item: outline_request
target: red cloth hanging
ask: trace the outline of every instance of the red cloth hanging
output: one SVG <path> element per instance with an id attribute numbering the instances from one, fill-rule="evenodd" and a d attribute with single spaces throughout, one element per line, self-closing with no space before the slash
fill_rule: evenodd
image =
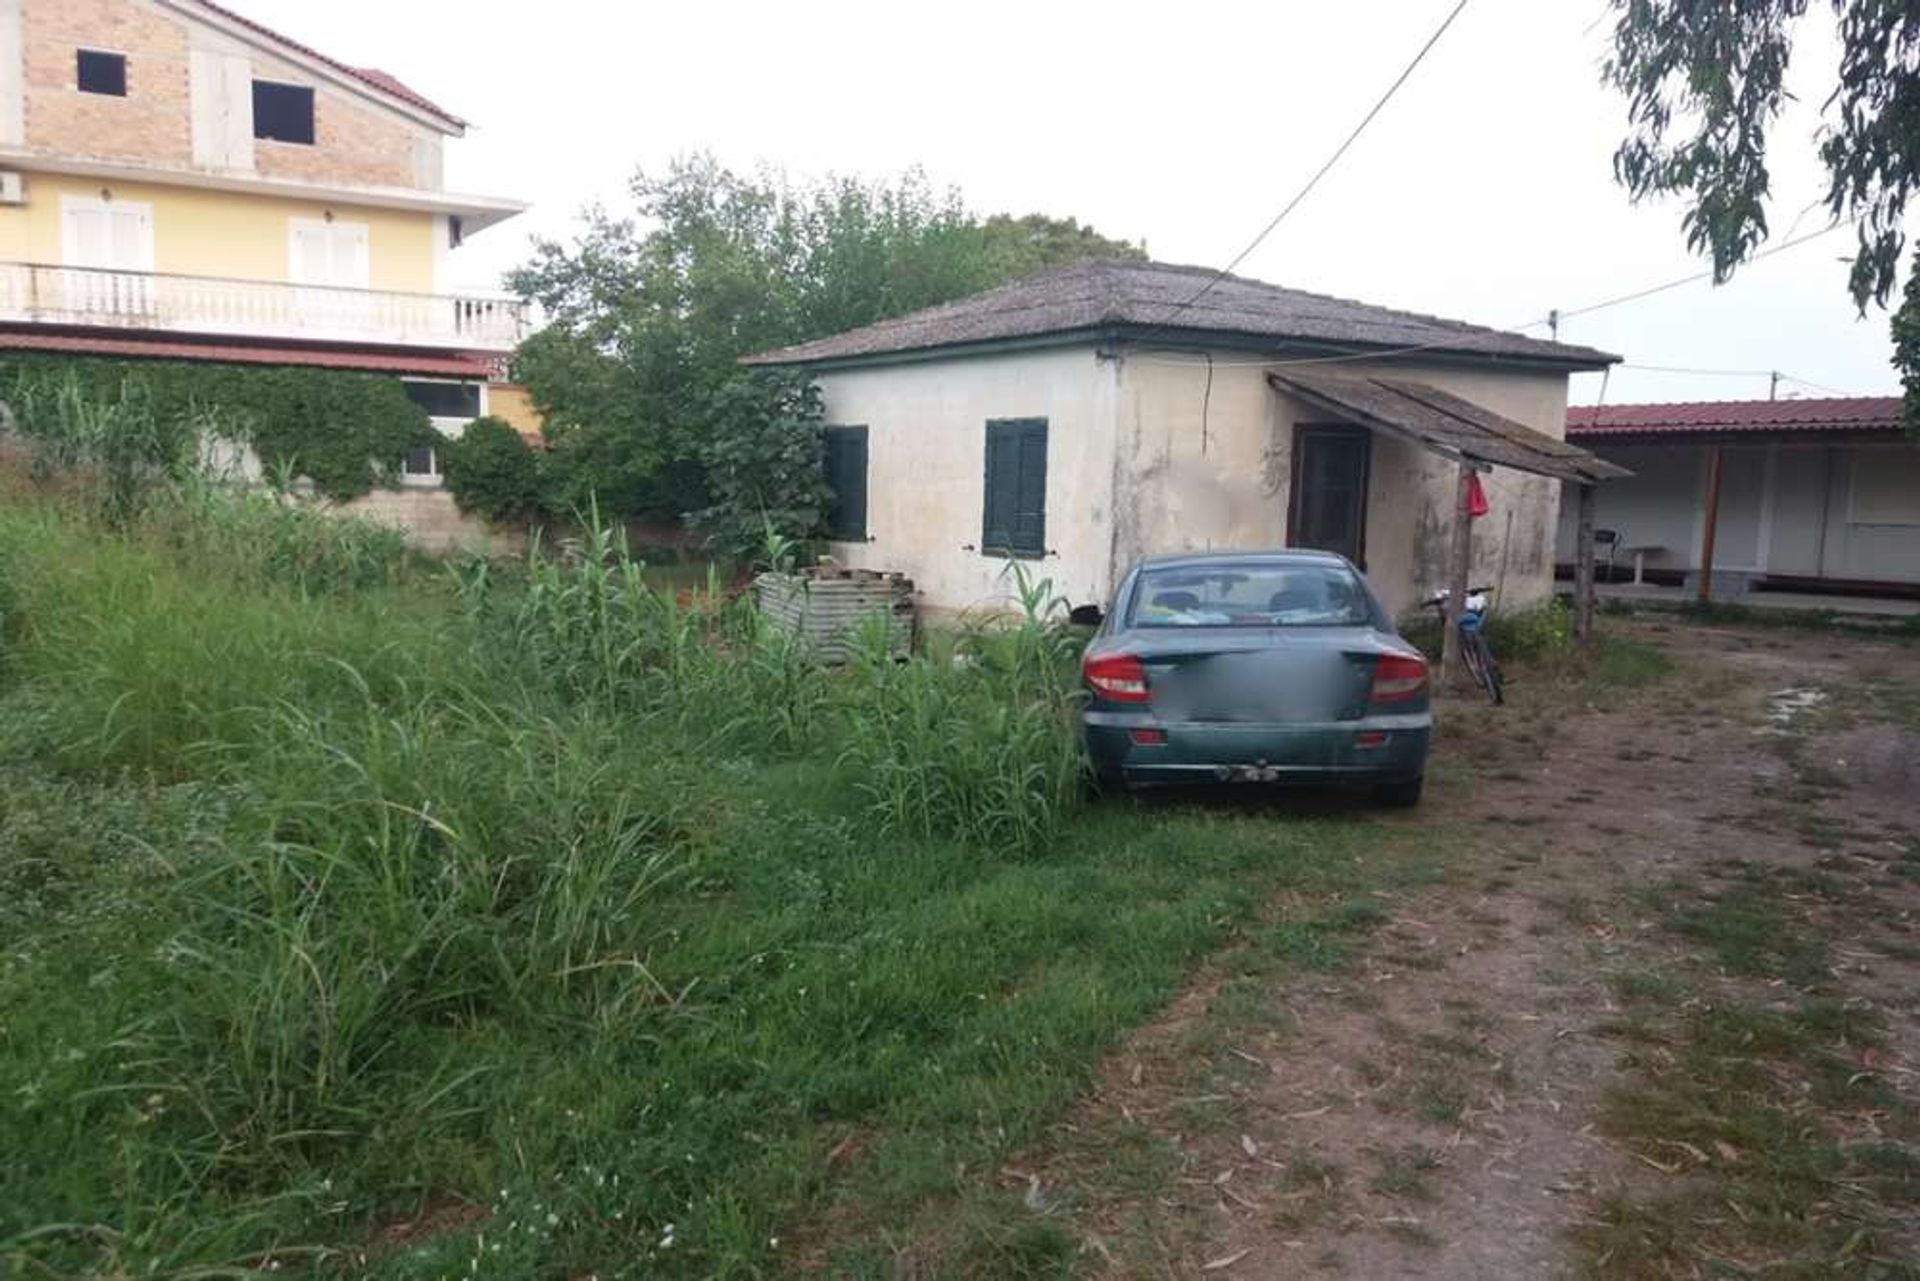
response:
<path id="1" fill-rule="evenodd" d="M 1477 472 L 1469 475 L 1466 499 L 1466 511 L 1469 518 L 1477 518 L 1487 515 L 1490 510 L 1490 504 Z"/>

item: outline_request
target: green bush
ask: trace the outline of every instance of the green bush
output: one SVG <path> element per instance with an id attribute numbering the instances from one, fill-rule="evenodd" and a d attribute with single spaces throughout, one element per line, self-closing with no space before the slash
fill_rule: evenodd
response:
<path id="1" fill-rule="evenodd" d="M 1571 641 L 1571 618 L 1566 602 L 1556 596 L 1540 604 L 1515 613 L 1496 613 L 1487 621 L 1486 632 L 1489 643 L 1497 657 L 1526 659 L 1546 657 L 1566 651 Z"/>
<path id="2" fill-rule="evenodd" d="M 156 442 L 192 441 L 192 426 L 215 414 L 228 433 L 251 444 L 267 470 L 307 476 L 321 493 L 339 501 L 359 497 L 398 467 L 406 450 L 432 433 L 426 414 L 409 399 L 397 377 L 341 370 L 171 361 L 135 361 L 14 354 L 0 360 L 0 395 L 14 406 L 48 404 L 66 395 L 97 406 L 123 406 L 137 402 Z M 43 438 L 46 428 L 21 416 L 25 434 Z"/>
<path id="3" fill-rule="evenodd" d="M 528 444 L 518 431 L 499 418 L 488 416 L 471 421 L 458 439 L 438 443 L 445 483 L 461 510 L 497 524 L 521 522 L 549 507 L 542 455 Z"/>
<path id="4" fill-rule="evenodd" d="M 960 636 L 951 653 L 923 653 L 900 663 L 893 657 L 891 631 L 878 619 L 864 633 L 857 680 L 846 704 L 843 761 L 869 803 L 868 812 L 886 832 L 917 838 L 952 837 L 979 847 L 1023 856 L 1041 852 L 1079 796 L 1085 772 L 1070 712 L 1078 696 L 1076 657 L 1080 641 L 1064 624 L 1062 603 L 1052 598 L 1050 582 L 1030 579 L 1018 563 L 1010 562 L 1023 608 L 1018 621 L 981 623 Z"/>
<path id="5" fill-rule="evenodd" d="M 805 373 L 755 372 L 729 381 L 715 397 L 715 406 L 702 451 L 711 497 L 710 505 L 690 515 L 690 524 L 705 535 L 715 553 L 737 563 L 750 563 L 774 536 L 800 544 L 820 536 L 832 496 L 825 481 L 820 392 Z"/>

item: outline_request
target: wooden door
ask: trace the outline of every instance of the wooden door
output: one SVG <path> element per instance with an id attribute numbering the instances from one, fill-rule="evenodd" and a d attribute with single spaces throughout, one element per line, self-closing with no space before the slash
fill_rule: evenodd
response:
<path id="1" fill-rule="evenodd" d="M 1303 425 L 1296 429 L 1289 508 L 1288 546 L 1337 552 L 1365 569 L 1365 531 L 1371 435 L 1366 428 L 1343 425 Z"/>

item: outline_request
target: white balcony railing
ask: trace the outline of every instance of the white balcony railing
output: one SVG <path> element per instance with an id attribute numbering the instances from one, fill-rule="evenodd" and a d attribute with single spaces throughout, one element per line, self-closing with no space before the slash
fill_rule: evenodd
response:
<path id="1" fill-rule="evenodd" d="M 0 320 L 214 335 L 498 351 L 510 351 L 525 333 L 524 305 L 516 299 L 426 294 L 223 278 L 0 262 Z"/>

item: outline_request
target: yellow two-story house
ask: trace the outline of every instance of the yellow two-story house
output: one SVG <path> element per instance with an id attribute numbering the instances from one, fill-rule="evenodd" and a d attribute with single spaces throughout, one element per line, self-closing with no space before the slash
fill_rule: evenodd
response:
<path id="1" fill-rule="evenodd" d="M 517 300 L 448 293 L 448 257 L 465 239 L 525 208 L 514 200 L 447 192 L 442 181 L 444 146 L 464 132 L 464 122 L 385 72 L 348 66 L 206 0 L 0 0 L 0 349 L 339 367 L 399 375 L 437 423 L 451 427 L 489 410 L 489 380 L 520 338 L 524 320 Z M 410 480 L 430 484 L 437 464 L 424 452 L 409 460 Z"/>

